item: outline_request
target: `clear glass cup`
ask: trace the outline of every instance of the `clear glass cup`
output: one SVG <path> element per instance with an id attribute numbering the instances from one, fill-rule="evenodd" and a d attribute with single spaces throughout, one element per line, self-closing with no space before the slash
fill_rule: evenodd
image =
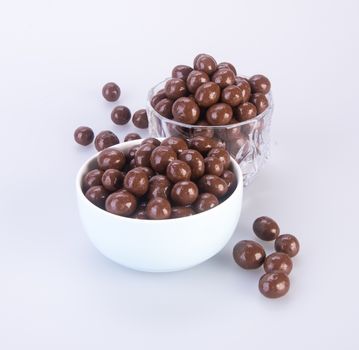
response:
<path id="1" fill-rule="evenodd" d="M 273 110 L 273 102 L 271 93 L 266 94 L 269 104 L 268 108 L 264 112 L 252 119 L 244 122 L 222 126 L 194 125 L 184 124 L 162 116 L 154 110 L 151 104 L 152 97 L 160 90 L 164 88 L 167 79 L 158 84 L 149 91 L 147 103 L 147 112 L 149 120 L 149 132 L 151 137 L 159 137 L 180 136 L 189 139 L 194 136 L 201 135 L 217 138 L 224 143 L 226 148 L 239 164 L 243 173 L 245 186 L 249 184 L 268 158 L 270 153 L 270 133 L 271 121 Z"/>

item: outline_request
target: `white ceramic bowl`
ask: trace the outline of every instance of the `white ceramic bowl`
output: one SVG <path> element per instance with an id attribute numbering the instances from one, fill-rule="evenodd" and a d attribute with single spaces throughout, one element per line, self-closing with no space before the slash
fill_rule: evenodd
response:
<path id="1" fill-rule="evenodd" d="M 110 259 L 124 266 L 137 270 L 153 272 L 164 272 L 175 271 L 189 268 L 201 263 L 215 255 L 224 247 L 231 237 L 235 229 L 240 216 L 243 190 L 243 177 L 239 165 L 235 160 L 231 159 L 232 168 L 237 178 L 237 187 L 230 197 L 216 207 L 205 212 L 187 217 L 163 220 L 140 220 L 114 215 L 93 205 L 84 195 L 81 188 L 82 178 L 92 168 L 96 162 L 97 153 L 80 168 L 76 180 L 76 188 L 79 212 L 86 232 L 93 245 L 104 255 Z M 143 140 L 136 140 L 124 143 L 111 147 L 126 152 Z"/>

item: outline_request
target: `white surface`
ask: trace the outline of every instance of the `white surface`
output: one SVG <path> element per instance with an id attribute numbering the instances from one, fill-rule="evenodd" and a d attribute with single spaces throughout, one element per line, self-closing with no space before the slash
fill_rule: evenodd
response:
<path id="1" fill-rule="evenodd" d="M 359 123 L 358 119 L 359 5 L 358 1 L 221 1 L 198 2 L 114 1 L 89 2 L 3 1 L 0 13 L 0 116 L 1 120 L 0 243 L 0 349 L 221 349 L 229 348 L 254 349 L 355 349 L 359 348 L 358 255 L 358 177 Z M 120 102 L 134 109 L 144 107 L 147 90 L 167 75 L 176 63 L 190 63 L 197 52 L 209 52 L 219 59 L 236 63 L 244 74 L 264 73 L 272 79 L 274 102 L 272 157 L 254 183 L 245 191 L 242 218 L 233 239 L 217 257 L 189 271 L 158 275 L 134 272 L 110 262 L 95 250 L 85 236 L 76 207 L 74 180 L 78 167 L 94 151 L 76 146 L 71 138 L 77 125 L 88 124 L 99 130 L 109 128 L 125 134 L 131 127 L 120 128 L 112 125 L 109 115 L 112 105 L 100 98 L 102 83 L 115 79 L 124 90 Z M 266 299 L 259 294 L 256 284 L 261 273 L 239 270 L 232 261 L 231 251 L 235 242 L 244 238 L 253 238 L 251 223 L 258 215 L 270 215 L 277 219 L 283 231 L 297 234 L 302 244 L 301 254 L 294 260 L 291 290 L 287 297 L 276 301 Z"/>
<path id="2" fill-rule="evenodd" d="M 237 187 L 229 198 L 212 210 L 196 215 L 177 219 L 165 220 L 138 220 L 114 215 L 98 208 L 88 201 L 82 190 L 83 177 L 96 163 L 96 153 L 81 166 L 76 178 L 76 189 L 78 206 L 82 222 L 89 238 L 97 249 L 108 258 L 122 265 L 139 271 L 156 272 L 166 272 L 183 270 L 197 265 L 209 259 L 221 251 L 231 238 L 238 224 L 241 211 L 243 192 L 243 177 L 240 167 L 234 159 L 231 160 L 231 166 L 238 181 Z M 126 153 L 135 146 L 140 144 L 142 140 L 135 140 L 113 146 L 113 147 Z"/>

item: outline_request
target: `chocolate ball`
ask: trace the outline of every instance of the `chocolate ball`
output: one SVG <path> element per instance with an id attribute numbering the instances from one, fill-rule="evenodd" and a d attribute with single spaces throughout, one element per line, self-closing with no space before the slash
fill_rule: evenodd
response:
<path id="1" fill-rule="evenodd" d="M 167 167 L 169 163 L 177 158 L 176 152 L 170 147 L 161 145 L 161 146 L 156 147 L 152 152 L 150 159 L 150 163 L 153 170 L 161 174 L 165 174 Z"/>
<path id="2" fill-rule="evenodd" d="M 144 209 L 140 209 L 136 211 L 135 212 L 132 216 L 132 218 L 137 219 L 143 220 L 147 220 L 146 210 Z"/>
<path id="3" fill-rule="evenodd" d="M 217 68 L 218 70 L 221 69 L 228 69 L 232 70 L 235 76 L 237 75 L 237 72 L 235 68 L 231 63 L 226 62 L 222 62 L 218 64 Z"/>
<path id="4" fill-rule="evenodd" d="M 288 277 L 285 273 L 281 272 L 270 272 L 272 273 L 267 273 L 262 276 L 259 281 L 259 285 L 258 286 L 260 291 L 265 297 L 272 298 L 278 298 L 284 296 L 288 291 L 290 287 L 290 281 Z"/>
<path id="5" fill-rule="evenodd" d="M 228 186 L 228 192 L 232 192 L 236 187 L 237 183 L 237 180 L 235 175 L 232 171 L 228 170 L 224 170 L 224 171 L 221 177 L 224 179 Z"/>
<path id="6" fill-rule="evenodd" d="M 265 95 L 261 93 L 254 93 L 256 94 L 252 94 L 250 98 L 250 102 L 254 104 L 256 107 L 258 115 L 265 111 L 269 105 L 269 103 Z"/>
<path id="7" fill-rule="evenodd" d="M 162 141 L 161 145 L 170 147 L 178 154 L 182 152 L 184 150 L 188 149 L 188 146 L 186 140 L 180 137 L 179 137 L 172 136 L 167 138 Z"/>
<path id="8" fill-rule="evenodd" d="M 167 177 L 172 183 L 176 183 L 180 181 L 190 180 L 191 176 L 191 169 L 189 165 L 185 162 L 180 160 L 174 160 L 168 164 L 166 172 Z"/>
<path id="9" fill-rule="evenodd" d="M 221 101 L 233 107 L 239 105 L 242 99 L 242 94 L 241 90 L 238 86 L 234 85 L 231 85 L 226 87 L 222 90 L 221 97 Z"/>
<path id="10" fill-rule="evenodd" d="M 285 253 L 275 252 L 266 257 L 265 261 L 263 266 L 266 273 L 274 272 L 275 271 L 279 271 L 289 275 L 292 269 L 293 265 L 291 258 L 286 254 Z"/>
<path id="11" fill-rule="evenodd" d="M 155 175 L 155 174 L 152 168 L 143 166 L 138 166 L 134 167 L 138 170 L 141 170 L 145 172 L 148 178 L 149 179 Z"/>
<path id="12" fill-rule="evenodd" d="M 199 106 L 204 107 L 208 107 L 218 102 L 219 98 L 220 98 L 221 92 L 220 87 L 216 84 L 212 82 L 208 82 L 203 84 L 198 87 L 195 93 L 195 99 Z"/>
<path id="13" fill-rule="evenodd" d="M 151 167 L 150 158 L 153 151 L 156 147 L 155 145 L 149 143 L 145 143 L 145 144 L 140 146 L 137 151 L 134 158 L 136 166 Z"/>
<path id="14" fill-rule="evenodd" d="M 160 90 L 156 93 L 155 93 L 151 99 L 151 105 L 154 109 L 156 105 L 160 100 L 161 100 L 165 98 L 166 98 L 166 94 L 164 90 L 165 89 L 162 89 Z"/>
<path id="15" fill-rule="evenodd" d="M 111 118 L 113 122 L 114 123 L 118 125 L 124 125 L 128 123 L 131 118 L 131 113 L 128 107 L 124 106 L 120 105 L 122 106 L 116 106 L 113 110 L 111 114 Z"/>
<path id="16" fill-rule="evenodd" d="M 272 219 L 266 216 L 263 216 L 256 219 L 253 224 L 253 230 L 256 235 L 261 239 L 265 241 L 270 241 L 274 240 L 279 236 L 280 230 L 280 229 L 277 223 Z"/>
<path id="17" fill-rule="evenodd" d="M 166 219 L 170 218 L 171 214 L 171 206 L 170 202 L 166 199 L 161 197 L 158 197 L 151 199 L 148 203 L 146 207 L 146 215 L 148 219 L 159 220 Z"/>
<path id="18" fill-rule="evenodd" d="M 84 126 L 81 126 L 77 128 L 74 133 L 74 138 L 77 143 L 81 145 L 86 146 L 92 143 L 94 139 L 94 133 L 92 129 L 88 127 Z"/>
<path id="19" fill-rule="evenodd" d="M 126 174 L 123 182 L 124 188 L 133 194 L 138 197 L 143 196 L 147 191 L 149 187 L 149 182 L 147 173 L 143 170 L 138 168 L 135 168 L 131 170 Z"/>
<path id="20" fill-rule="evenodd" d="M 163 98 L 156 104 L 154 108 L 156 112 L 160 114 L 162 116 L 171 119 L 172 117 L 172 109 L 173 101 L 167 98 Z"/>
<path id="21" fill-rule="evenodd" d="M 231 159 L 229 154 L 228 151 L 223 148 L 221 148 L 215 147 L 217 148 L 213 148 L 208 154 L 208 156 L 214 157 L 219 159 L 222 161 L 224 168 L 224 169 L 228 169 L 230 165 Z"/>
<path id="22" fill-rule="evenodd" d="M 167 177 L 162 175 L 156 175 L 152 177 L 151 177 L 149 181 L 149 188 L 147 194 L 147 198 L 150 199 L 158 197 L 161 197 L 167 199 L 169 198 L 171 188 L 171 184 Z"/>
<path id="23" fill-rule="evenodd" d="M 204 175 L 199 179 L 198 184 L 198 188 L 199 188 L 201 192 L 206 192 L 214 194 L 217 198 L 221 198 L 222 197 L 226 194 L 228 190 L 228 186 L 226 182 L 221 178 L 215 175 Z"/>
<path id="24" fill-rule="evenodd" d="M 231 69 L 225 68 L 223 68 L 218 70 L 212 75 L 211 80 L 220 86 L 221 90 L 222 89 L 230 85 L 236 84 L 235 83 L 235 75 Z"/>
<path id="25" fill-rule="evenodd" d="M 113 102 L 118 100 L 121 94 L 121 92 L 120 88 L 117 84 L 113 82 L 109 82 L 104 85 L 102 90 L 102 94 L 105 99 L 110 102 Z"/>
<path id="26" fill-rule="evenodd" d="M 233 249 L 233 257 L 236 263 L 241 267 L 245 269 L 256 269 L 260 267 L 264 263 L 266 255 L 263 247 L 258 243 L 254 241 L 248 240 L 242 240 L 235 245 Z"/>
<path id="27" fill-rule="evenodd" d="M 103 131 L 102 131 L 96 136 L 94 144 L 97 151 L 101 151 L 106 148 L 107 148 L 116 144 L 119 144 L 120 142 L 118 138 L 112 131 L 107 130 Z"/>
<path id="28" fill-rule="evenodd" d="M 148 118 L 147 113 L 145 109 L 140 109 L 133 114 L 132 121 L 133 123 L 137 128 L 144 129 L 148 128 Z"/>
<path id="29" fill-rule="evenodd" d="M 174 203 L 181 206 L 185 206 L 190 205 L 195 202 L 198 196 L 198 188 L 196 184 L 194 182 L 190 181 L 180 181 L 175 184 L 172 188 L 171 193 L 171 198 Z"/>
<path id="30" fill-rule="evenodd" d="M 157 139 L 152 137 L 151 137 L 144 139 L 141 143 L 141 145 L 148 144 L 152 144 L 157 147 L 157 145 L 158 147 L 161 143 L 162 142 Z"/>
<path id="31" fill-rule="evenodd" d="M 205 136 L 196 136 L 189 139 L 189 144 L 190 148 L 194 149 L 201 153 L 201 154 L 206 155 L 209 151 L 217 146 L 217 142 L 214 138 L 210 138 Z"/>
<path id="32" fill-rule="evenodd" d="M 230 122 L 226 125 L 229 127 L 224 130 L 222 130 L 222 132 L 225 131 L 224 136 L 222 136 L 222 140 L 223 139 L 230 143 L 233 141 L 235 141 L 239 138 L 243 136 L 243 132 L 242 127 L 244 126 L 239 125 L 238 124 L 238 120 L 237 120 L 234 118 L 232 118 Z M 237 124 L 238 126 L 232 126 L 233 124 Z"/>
<path id="33" fill-rule="evenodd" d="M 137 201 L 135 196 L 130 192 L 124 189 L 122 189 L 111 194 L 107 197 L 106 202 L 106 210 L 111 213 L 116 215 L 128 217 L 132 215 L 135 211 L 137 206 Z"/>
<path id="34" fill-rule="evenodd" d="M 251 88 L 249 82 L 242 78 L 238 77 L 237 76 L 235 85 L 240 89 L 241 93 L 241 102 L 248 102 L 251 95 Z"/>
<path id="35" fill-rule="evenodd" d="M 186 81 L 187 89 L 190 93 L 195 93 L 198 87 L 203 84 L 210 81 L 209 75 L 204 72 L 196 70 L 193 70 L 188 76 Z"/>
<path id="36" fill-rule="evenodd" d="M 290 256 L 288 257 L 293 257 L 297 255 L 299 251 L 300 247 L 300 245 L 298 239 L 294 236 L 290 234 L 284 234 L 278 236 L 275 241 L 275 249 L 277 252 L 281 252 L 286 254 Z"/>
<path id="37" fill-rule="evenodd" d="M 211 56 L 207 54 L 198 54 L 194 60 L 194 69 L 199 71 L 203 71 L 209 75 L 211 75 L 215 72 L 217 68 L 217 64 L 214 58 Z"/>
<path id="38" fill-rule="evenodd" d="M 96 185 L 98 186 L 93 186 L 88 189 L 85 194 L 86 198 L 92 203 L 97 206 L 101 208 L 104 208 L 106 199 L 109 194 L 107 190 L 101 185 Z"/>
<path id="39" fill-rule="evenodd" d="M 172 78 L 177 78 L 186 81 L 188 76 L 192 71 L 193 69 L 190 67 L 186 65 L 178 65 L 174 67 L 172 71 Z"/>
<path id="40" fill-rule="evenodd" d="M 187 92 L 186 83 L 181 79 L 177 78 L 173 78 L 168 80 L 167 80 L 165 84 L 165 89 L 166 97 L 173 100 L 186 96 Z"/>
<path id="41" fill-rule="evenodd" d="M 205 161 L 205 173 L 208 174 L 212 175 L 221 176 L 224 170 L 224 166 L 222 161 L 218 158 L 210 156 L 206 158 L 205 157 L 204 163 Z"/>
<path id="42" fill-rule="evenodd" d="M 205 166 L 203 157 L 198 151 L 191 149 L 187 149 L 189 150 L 185 150 L 179 154 L 178 158 L 183 161 L 187 163 L 191 169 L 191 180 L 195 180 L 199 178 L 204 174 L 205 170 Z"/>
<path id="43" fill-rule="evenodd" d="M 140 139 L 141 139 L 141 136 L 139 134 L 135 133 L 130 133 L 126 135 L 124 139 L 124 142 Z"/>
<path id="44" fill-rule="evenodd" d="M 191 98 L 185 97 L 181 97 L 176 100 L 173 104 L 172 109 L 172 113 L 174 120 L 186 124 L 195 124 L 199 118 L 200 114 L 200 110 L 198 106 Z"/>
<path id="45" fill-rule="evenodd" d="M 200 213 L 208 210 L 213 208 L 219 204 L 219 202 L 216 196 L 210 193 L 201 193 L 193 205 L 194 209 L 197 213 Z"/>
<path id="46" fill-rule="evenodd" d="M 193 209 L 190 207 L 179 206 L 175 207 L 172 207 L 171 218 L 179 218 L 194 215 L 195 213 Z"/>
<path id="47" fill-rule="evenodd" d="M 271 85 L 271 84 L 268 78 L 262 75 L 258 74 L 259 75 L 255 75 L 250 78 L 249 81 L 251 88 L 252 93 L 259 93 L 266 94 L 270 91 Z"/>
<path id="48" fill-rule="evenodd" d="M 95 186 L 102 185 L 102 176 L 104 172 L 98 169 L 94 169 L 90 171 L 89 171 L 84 177 L 82 186 L 84 191 L 86 191 L 91 187 Z"/>
<path id="49" fill-rule="evenodd" d="M 249 102 L 247 102 L 240 104 L 240 105 L 233 109 L 234 115 L 234 116 L 239 122 L 243 122 L 249 120 L 253 118 L 257 115 L 257 110 L 255 105 Z"/>
<path id="50" fill-rule="evenodd" d="M 97 158 L 97 162 L 99 169 L 103 170 L 112 169 L 116 169 L 121 170 L 124 166 L 126 162 L 126 158 L 124 153 L 122 151 L 115 149 L 105 149 L 98 154 Z"/>
<path id="51" fill-rule="evenodd" d="M 127 161 L 130 161 L 135 158 L 135 155 L 137 151 L 140 147 L 142 145 L 137 145 L 133 147 L 132 147 L 128 153 L 126 157 Z"/>
<path id="52" fill-rule="evenodd" d="M 204 127 L 194 128 L 193 131 L 193 136 L 202 136 L 206 137 L 211 138 L 214 136 L 214 132 L 213 128 L 210 127 L 207 121 L 203 120 L 199 120 L 196 125 L 201 126 L 207 126 L 209 127 Z"/>
<path id="53" fill-rule="evenodd" d="M 229 123 L 232 118 L 233 114 L 233 110 L 232 110 L 231 106 L 225 103 L 218 103 L 213 105 L 207 110 L 206 114 L 206 118 L 207 122 L 211 125 L 225 125 Z"/>
<path id="54" fill-rule="evenodd" d="M 107 190 L 111 192 L 113 192 L 121 188 L 125 176 L 123 172 L 116 169 L 107 169 L 103 174 L 102 179 L 101 179 L 103 187 Z"/>

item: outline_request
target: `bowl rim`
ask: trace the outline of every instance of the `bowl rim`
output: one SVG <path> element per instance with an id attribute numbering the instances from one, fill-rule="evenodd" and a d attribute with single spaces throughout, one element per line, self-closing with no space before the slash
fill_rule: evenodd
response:
<path id="1" fill-rule="evenodd" d="M 174 119 L 169 119 L 161 115 L 152 107 L 151 102 L 152 97 L 155 95 L 155 91 L 158 87 L 162 85 L 167 81 L 172 78 L 168 77 L 160 82 L 150 89 L 147 95 L 147 101 L 146 106 L 148 111 L 152 112 L 149 114 L 155 115 L 159 119 L 167 123 L 172 124 L 190 129 L 205 129 L 212 128 L 216 130 L 226 129 L 230 129 L 238 127 L 249 124 L 255 123 L 263 119 L 267 115 L 272 113 L 274 107 L 272 93 L 271 91 L 266 94 L 269 104 L 266 110 L 260 114 L 253 118 L 246 121 L 232 124 L 222 125 L 205 125 L 187 124 L 173 120 Z M 240 76 L 246 79 L 248 77 Z"/>
<path id="2" fill-rule="evenodd" d="M 233 197 L 233 195 L 239 192 L 243 192 L 243 173 L 239 165 L 234 158 L 230 155 L 233 171 L 237 178 L 237 185 L 234 191 L 222 202 L 215 207 L 206 211 L 185 217 L 175 218 L 171 218 L 160 220 L 152 220 L 148 219 L 144 220 L 117 215 L 109 212 L 96 206 L 86 198 L 84 193 L 82 190 L 82 180 L 90 163 L 93 162 L 101 151 L 99 151 L 90 157 L 82 164 L 77 173 L 75 183 L 77 198 L 85 203 L 90 206 L 100 214 L 103 215 L 108 216 L 115 220 L 133 222 L 138 222 L 154 225 L 163 222 L 169 223 L 173 220 L 191 220 L 199 215 L 204 218 L 204 216 L 213 214 L 213 211 L 220 210 L 221 206 Z M 139 144 L 145 139 L 143 138 L 117 144 L 105 149 L 118 149 L 126 152 L 130 148 Z M 161 141 L 166 137 L 156 138 Z"/>

